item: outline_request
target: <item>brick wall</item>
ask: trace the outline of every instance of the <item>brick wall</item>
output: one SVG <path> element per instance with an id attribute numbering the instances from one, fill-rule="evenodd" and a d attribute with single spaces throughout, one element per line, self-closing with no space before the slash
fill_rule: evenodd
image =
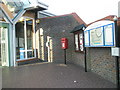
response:
<path id="1" fill-rule="evenodd" d="M 116 83 L 116 74 L 115 61 L 115 57 L 111 56 L 111 48 L 107 47 L 109 48 L 105 47 L 106 48 L 89 48 L 89 53 L 90 51 L 89 56 L 88 62 L 89 60 L 88 64 L 90 64 L 89 69 L 93 72 L 97 74 L 110 81 L 114 83 Z"/>
<path id="2" fill-rule="evenodd" d="M 50 18 L 41 19 L 40 21 L 41 23 L 37 25 L 37 30 L 39 30 L 39 28 L 42 28 L 44 32 L 44 40 L 45 38 L 44 43 L 48 42 L 45 40 L 47 40 L 47 36 L 50 36 L 52 38 L 53 42 L 53 62 L 62 63 L 64 62 L 64 52 L 61 48 L 61 38 L 65 37 L 68 38 L 68 43 L 69 47 L 68 45 L 69 48 L 66 50 L 67 54 L 67 64 L 68 62 L 71 63 L 76 61 L 71 59 L 73 58 L 71 57 L 74 57 L 74 53 L 73 56 L 71 52 L 74 52 L 74 37 L 73 33 L 69 33 L 77 26 L 80 25 L 73 16 L 74 15 L 65 15 L 67 16 L 63 16 Z M 45 45 L 45 58 L 47 61 L 47 48 Z"/>
<path id="3" fill-rule="evenodd" d="M 69 33 L 77 26 L 80 25 L 80 21 L 79 23 L 76 18 L 71 14 L 72 15 L 64 15 L 60 17 L 49 18 L 41 19 L 40 21 L 41 23 L 37 25 L 37 31 L 39 28 L 43 28 L 44 32 L 44 39 L 45 39 L 44 43 L 46 43 L 47 38 L 45 37 L 49 36 L 52 37 L 53 43 L 53 62 L 60 63 L 64 63 L 64 52 L 61 48 L 61 43 L 60 39 L 63 37 L 64 37 L 68 38 L 69 46 L 69 47 L 66 52 L 67 52 L 67 63 L 71 63 L 84 67 L 84 53 L 76 52 L 75 53 L 74 46 L 74 37 L 73 33 Z M 115 59 L 115 57 L 112 57 L 111 54 L 111 49 L 110 47 L 108 48 L 87 48 L 87 64 L 88 70 L 93 72 L 110 81 L 114 83 L 116 83 Z M 47 61 L 47 48 L 45 45 L 45 58 Z M 112 16 L 110 16 L 110 19 L 114 17 Z M 107 19 L 109 19 L 108 16 Z M 103 20 L 102 18 L 101 20 Z"/>

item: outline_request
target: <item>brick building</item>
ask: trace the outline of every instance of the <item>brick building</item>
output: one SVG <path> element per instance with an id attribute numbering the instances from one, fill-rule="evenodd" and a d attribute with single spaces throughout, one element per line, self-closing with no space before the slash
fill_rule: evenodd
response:
<path id="1" fill-rule="evenodd" d="M 43 31 L 41 36 L 44 36 L 41 38 L 40 36 L 39 40 L 42 40 L 45 42 L 41 44 L 43 45 L 37 45 L 42 47 L 41 48 L 38 52 L 42 56 L 39 56 L 39 58 L 44 60 L 48 60 L 48 62 L 64 63 L 64 52 L 61 48 L 61 38 L 65 37 L 68 38 L 68 48 L 66 52 L 67 52 L 67 63 L 72 63 L 80 66 L 85 67 L 85 55 L 84 50 L 82 51 L 76 50 L 75 35 L 79 33 L 77 32 L 83 33 L 82 30 L 83 32 L 82 28 L 85 27 L 86 27 L 94 23 L 99 21 L 106 20 L 113 21 L 114 15 L 111 15 L 86 25 L 84 21 L 74 13 L 71 14 L 65 15 L 41 19 L 39 24 L 37 24 L 37 31 L 41 30 Z M 87 54 L 87 70 L 93 72 L 110 81 L 114 83 L 116 83 L 116 74 L 115 61 L 115 57 L 112 57 L 111 54 L 111 48 L 109 47 L 89 47 L 91 48 L 86 48 Z M 119 24 L 119 19 L 118 21 L 118 26 Z M 80 48 L 80 46 L 77 47 Z M 83 27 L 81 27 L 82 26 L 83 24 Z M 72 33 L 69 32 L 74 32 Z M 79 37 L 80 39 L 80 36 Z M 43 39 L 44 37 L 44 40 Z"/>
<path id="2" fill-rule="evenodd" d="M 41 42 L 41 40 L 45 42 L 41 45 L 36 45 L 41 47 L 40 48 L 42 49 L 38 50 L 38 53 L 40 53 L 38 57 L 41 59 L 48 60 L 48 62 L 54 61 L 52 62 L 59 62 L 63 63 L 64 61 L 64 52 L 61 48 L 61 38 L 66 37 L 64 38 L 68 38 L 69 45 L 67 51 L 67 62 L 71 62 L 70 63 L 75 61 L 76 60 L 72 60 L 72 56 L 75 56 L 70 52 L 74 52 L 74 35 L 71 33 L 70 33 L 75 27 L 79 25 L 84 24 L 86 25 L 84 21 L 80 18 L 78 17 L 76 13 L 71 13 L 73 14 L 61 15 L 63 16 L 58 16 L 47 18 L 45 18 L 41 19 L 39 24 L 37 24 L 37 31 L 38 33 L 42 32 L 43 29 L 43 33 L 40 37 L 39 39 Z M 50 46 L 46 46 L 47 42 L 49 45 Z M 43 38 L 42 36 L 43 34 Z M 44 41 L 43 39 L 44 37 Z M 51 56 L 51 60 L 50 59 Z"/>

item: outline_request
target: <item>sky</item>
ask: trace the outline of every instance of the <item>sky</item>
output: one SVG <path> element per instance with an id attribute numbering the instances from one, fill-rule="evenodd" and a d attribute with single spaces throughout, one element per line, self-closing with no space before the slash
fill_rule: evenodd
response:
<path id="1" fill-rule="evenodd" d="M 62 15 L 72 13 L 74 12 L 77 13 L 80 18 L 84 20 L 83 21 L 88 24 L 89 23 L 105 17 L 109 15 L 118 15 L 118 3 L 120 0 L 38 0 L 48 5 L 49 6 L 48 8 L 48 12 L 52 13 L 56 15 Z"/>

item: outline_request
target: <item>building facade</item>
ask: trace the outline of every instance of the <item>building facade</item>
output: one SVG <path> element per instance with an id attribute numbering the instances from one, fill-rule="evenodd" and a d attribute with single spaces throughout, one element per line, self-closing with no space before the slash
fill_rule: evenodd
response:
<path id="1" fill-rule="evenodd" d="M 38 50 L 38 52 L 40 56 L 38 58 L 45 60 L 48 60 L 48 62 L 59 63 L 64 63 L 64 50 L 62 49 L 61 38 L 67 38 L 68 40 L 68 47 L 70 47 L 66 50 L 67 54 L 66 59 L 67 57 L 67 62 L 71 63 L 72 62 L 75 60 L 72 60 L 72 52 L 74 52 L 74 37 L 72 33 L 70 33 L 72 29 L 75 29 L 73 28 L 79 25 L 84 24 L 86 23 L 82 20 L 82 19 L 78 17 L 76 13 L 71 13 L 73 14 L 70 14 L 59 16 L 52 17 L 48 18 L 44 18 L 40 20 L 41 22 L 42 23 L 38 23 L 36 27 L 37 27 L 37 33 L 38 33 L 42 34 L 39 36 L 39 40 L 37 41 L 40 41 L 36 44 L 40 44 L 39 43 L 42 45 L 36 45 L 41 47 L 40 48 L 42 49 Z"/>
<path id="2" fill-rule="evenodd" d="M 66 51 L 66 57 L 67 63 L 70 63 L 75 64 L 81 66 L 85 68 L 85 50 L 83 46 L 84 46 L 84 34 L 83 32 L 86 27 L 95 23 L 103 20 L 107 20 L 112 21 L 114 17 L 115 16 L 109 16 L 96 21 L 91 23 L 88 25 L 75 13 L 60 16 L 56 16 L 47 12 L 42 11 L 44 10 L 45 10 L 49 7 L 48 6 L 44 4 L 39 2 L 38 0 L 34 3 L 28 2 L 28 0 L 26 0 L 19 2 L 7 2 L 9 1 L 3 2 L 6 0 L 0 0 L 0 7 L 1 5 L 0 12 L 0 43 L 0 65 L 5 66 L 16 66 L 18 62 L 29 60 L 39 59 L 52 63 L 64 63 L 65 56 L 64 51 L 62 48 L 61 39 L 62 38 L 67 38 L 68 40 L 68 48 Z M 87 71 L 91 71 L 110 81 L 114 83 L 116 83 L 116 70 L 115 57 L 111 56 L 111 47 L 86 47 L 86 61 Z M 118 21 L 118 29 L 120 32 L 119 22 L 119 18 Z M 55 16 L 53 17 L 47 17 L 49 16 Z M 38 13 L 38 11 L 41 11 L 41 12 Z M 42 19 L 37 19 L 40 18 Z M 119 37 L 118 40 L 120 39 Z"/>
<path id="3" fill-rule="evenodd" d="M 35 28 L 36 21 L 38 17 L 38 15 L 37 17 L 38 11 L 47 10 L 48 8 L 48 6 L 46 4 L 42 3 L 38 0 L 35 0 L 34 3 L 29 1 L 30 0 L 20 0 L 16 1 L 12 0 L 0 0 L 0 14 L 1 12 L 0 21 L 0 38 L 1 42 L 0 45 L 0 65 L 5 66 L 16 66 L 19 61 L 20 61 L 26 60 L 33 59 L 37 58 L 36 48 L 35 41 L 36 41 L 35 34 Z"/>
<path id="4" fill-rule="evenodd" d="M 48 62 L 55 62 L 64 63 L 64 50 L 60 47 L 62 47 L 61 42 L 61 38 L 67 38 L 68 40 L 68 48 L 66 51 L 67 64 L 68 63 L 76 64 L 85 68 L 85 51 L 83 47 L 82 49 L 83 41 L 82 35 L 84 28 L 100 21 L 106 20 L 109 21 L 113 21 L 114 16 L 113 15 L 109 16 L 106 17 L 86 25 L 84 21 L 79 18 L 75 13 L 72 13 L 72 14 L 48 18 L 45 18 L 41 19 L 41 23 L 37 24 L 37 30 L 43 30 L 42 34 L 40 35 L 44 36 L 39 40 L 43 40 L 44 37 L 44 42 L 40 45 L 38 46 L 42 46 L 42 47 L 44 51 L 37 51 L 41 54 L 38 55 L 42 55 L 39 57 L 44 60 L 48 60 Z M 86 63 L 88 73 L 89 71 L 93 72 L 106 79 L 114 83 L 116 83 L 116 67 L 115 56 L 114 58 L 111 54 L 111 47 L 86 47 Z M 119 28 L 119 19 L 118 21 L 118 30 Z M 45 57 L 43 58 L 40 57 Z"/>

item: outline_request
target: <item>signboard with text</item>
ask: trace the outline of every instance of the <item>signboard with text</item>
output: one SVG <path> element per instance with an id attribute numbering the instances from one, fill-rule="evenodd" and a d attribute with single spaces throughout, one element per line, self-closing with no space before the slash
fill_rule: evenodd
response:
<path id="1" fill-rule="evenodd" d="M 92 24 L 85 29 L 84 33 L 85 37 L 84 36 L 85 40 L 85 47 L 110 47 L 115 46 L 115 37 L 114 22 L 112 21 L 103 20 L 105 21 L 100 21 Z"/>

